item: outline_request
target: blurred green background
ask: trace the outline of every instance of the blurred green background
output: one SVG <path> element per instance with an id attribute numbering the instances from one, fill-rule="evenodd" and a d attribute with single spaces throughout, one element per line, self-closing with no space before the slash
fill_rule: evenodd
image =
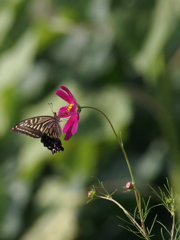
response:
<path id="1" fill-rule="evenodd" d="M 128 239 L 139 239 L 117 225 L 126 225 L 120 218 L 124 217 L 123 213 L 112 203 L 102 200 L 96 200 L 87 204 L 87 194 L 92 184 L 97 185 L 97 180 L 91 176 L 98 177 L 104 184 L 109 192 L 119 189 L 113 197 L 129 210 L 133 212 L 135 202 L 133 194 L 124 192 L 123 187 L 130 178 L 124 158 L 111 129 L 104 117 L 91 109 L 83 109 L 81 113 L 78 132 L 68 141 L 61 140 L 66 151 L 53 155 L 38 140 L 19 134 L 11 133 L 10 128 L 18 122 L 26 118 L 41 115 L 53 115 L 48 103 L 53 103 L 53 111 L 57 111 L 61 107 L 67 104 L 54 94 L 60 85 L 64 85 L 71 90 L 81 106 L 89 105 L 99 108 L 108 115 L 116 130 L 121 136 L 134 173 L 137 185 L 145 199 L 152 195 L 151 205 L 159 204 L 148 185 L 155 187 L 164 185 L 168 176 L 177 196 L 180 196 L 180 142 L 179 138 L 180 108 L 180 0 L 98 0 L 0 0 L 0 159 L 0 240 L 66 240 L 101 239 L 105 240 Z M 169 228 L 171 223 L 171 217 L 162 207 L 152 209 L 146 223 L 149 227 L 155 217 Z M 154 228 L 155 239 L 161 239 L 160 234 L 161 226 L 157 223 Z"/>

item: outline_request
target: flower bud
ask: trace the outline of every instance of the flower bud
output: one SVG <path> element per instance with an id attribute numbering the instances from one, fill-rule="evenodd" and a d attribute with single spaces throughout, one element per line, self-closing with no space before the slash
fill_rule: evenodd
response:
<path id="1" fill-rule="evenodd" d="M 133 189 L 134 187 L 133 183 L 131 182 L 127 182 L 125 186 L 126 189 Z"/>
<path id="2" fill-rule="evenodd" d="M 96 192 L 94 191 L 96 190 L 92 190 L 88 192 L 88 198 L 94 198 Z"/>

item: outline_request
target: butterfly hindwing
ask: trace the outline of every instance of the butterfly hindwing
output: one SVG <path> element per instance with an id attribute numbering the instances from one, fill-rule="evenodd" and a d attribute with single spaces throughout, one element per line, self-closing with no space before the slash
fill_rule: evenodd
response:
<path id="1" fill-rule="evenodd" d="M 63 149 L 62 144 L 59 138 L 52 138 L 48 136 L 45 134 L 43 134 L 42 138 L 41 136 L 41 141 L 45 147 L 47 147 L 52 153 L 53 154 L 54 154 L 60 151 L 64 151 L 64 147 Z"/>
<path id="2" fill-rule="evenodd" d="M 28 135 L 28 136 L 36 138 L 41 138 L 41 141 L 44 145 L 46 147 L 50 150 L 51 150 L 52 154 L 56 153 L 57 152 L 65 150 L 62 146 L 60 139 L 59 139 L 62 133 L 61 131 L 60 122 L 60 118 L 54 112 L 54 116 L 39 116 L 26 119 L 20 122 L 13 127 L 11 129 L 12 132 L 16 132 Z"/>

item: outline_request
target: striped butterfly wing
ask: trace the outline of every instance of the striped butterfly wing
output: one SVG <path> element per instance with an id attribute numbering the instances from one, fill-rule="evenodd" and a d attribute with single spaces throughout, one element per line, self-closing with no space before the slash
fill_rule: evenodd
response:
<path id="1" fill-rule="evenodd" d="M 13 127 L 11 128 L 11 132 L 16 132 L 28 135 L 28 136 L 36 138 L 41 138 L 41 142 L 45 145 L 44 146 L 48 148 L 52 153 L 53 154 L 60 151 L 63 151 L 64 149 L 62 146 L 60 139 L 59 139 L 62 133 L 60 125 L 60 118 L 54 112 L 54 116 L 39 116 L 26 119 L 20 122 Z"/>

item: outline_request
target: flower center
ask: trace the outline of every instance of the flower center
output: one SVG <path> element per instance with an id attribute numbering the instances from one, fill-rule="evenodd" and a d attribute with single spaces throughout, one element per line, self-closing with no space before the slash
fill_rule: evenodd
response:
<path id="1" fill-rule="evenodd" d="M 67 107 L 67 112 L 71 112 L 70 111 L 72 108 L 74 104 L 69 104 Z"/>

